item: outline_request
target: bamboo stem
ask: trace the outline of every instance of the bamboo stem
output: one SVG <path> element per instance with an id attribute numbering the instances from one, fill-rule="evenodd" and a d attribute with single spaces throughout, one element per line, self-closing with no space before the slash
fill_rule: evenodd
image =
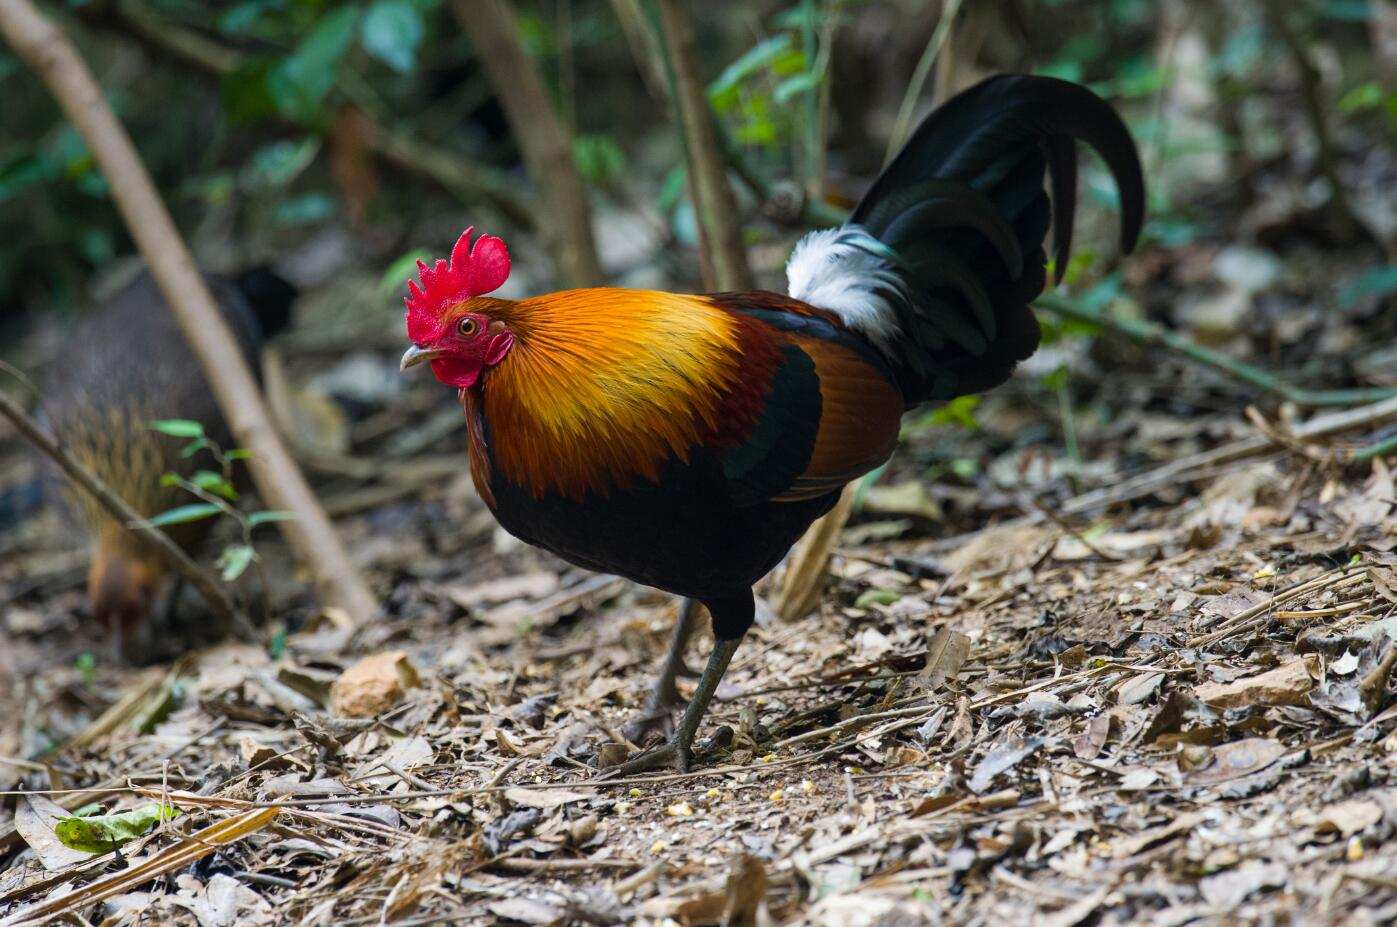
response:
<path id="1" fill-rule="evenodd" d="M 666 53 L 662 57 L 681 136 L 685 149 L 691 188 L 705 256 L 705 284 L 714 290 L 745 290 L 752 288 L 752 277 L 742 239 L 742 230 L 733 193 L 729 185 L 714 119 L 704 88 L 699 79 L 692 21 L 687 11 L 678 0 L 652 0 L 652 21 Z"/>
<path id="2" fill-rule="evenodd" d="M 27 0 L 0 0 L 0 31 L 17 54 L 41 77 L 85 142 L 106 179 L 116 205 L 200 364 L 237 441 L 251 452 L 249 467 L 259 492 L 271 507 L 290 511 L 295 517 L 279 524 L 293 549 L 311 572 L 322 600 L 342 607 L 355 623 L 365 623 L 378 611 L 374 597 L 352 563 L 322 508 L 274 430 L 252 373 L 130 139 L 108 105 L 98 84 L 70 40 Z"/>

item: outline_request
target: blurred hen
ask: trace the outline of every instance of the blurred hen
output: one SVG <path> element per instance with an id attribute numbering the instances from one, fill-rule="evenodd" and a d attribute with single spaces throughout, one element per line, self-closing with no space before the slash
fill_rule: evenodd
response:
<path id="1" fill-rule="evenodd" d="M 180 453 L 188 442 L 153 430 L 150 423 L 167 418 L 200 422 L 209 438 L 228 449 L 232 436 L 197 362 L 152 276 L 144 270 L 134 280 L 82 318 L 65 337 L 66 347 L 45 391 L 42 412 L 47 425 L 69 451 L 147 519 L 191 500 L 180 488 L 162 485 L 162 475 L 172 472 L 187 477 L 201 465 L 196 457 Z M 70 488 L 65 492 L 91 544 L 87 586 L 91 616 L 111 633 L 115 649 L 121 650 L 132 631 L 147 620 L 167 581 L 165 566 L 154 550 L 120 526 L 84 492 Z M 258 268 L 233 278 L 207 277 L 210 288 L 250 364 L 256 365 L 262 340 L 286 325 L 296 289 L 268 269 Z M 207 536 L 214 521 L 202 520 L 166 527 L 175 542 L 193 553 Z"/>

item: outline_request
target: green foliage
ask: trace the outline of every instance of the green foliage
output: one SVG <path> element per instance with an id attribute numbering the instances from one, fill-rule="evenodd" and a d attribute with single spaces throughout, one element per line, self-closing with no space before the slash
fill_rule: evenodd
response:
<path id="1" fill-rule="evenodd" d="M 220 513 L 222 509 L 215 503 L 192 503 L 175 507 L 150 518 L 148 523 L 157 527 L 165 527 L 193 522 L 205 519 Z"/>
<path id="2" fill-rule="evenodd" d="M 1374 268 L 1363 275 L 1340 293 L 1338 300 L 1341 306 L 1351 306 L 1359 300 L 1368 297 L 1384 297 L 1397 293 L 1397 264 L 1390 264 L 1385 266 Z"/>
<path id="3" fill-rule="evenodd" d="M 933 410 L 928 420 L 931 425 L 957 425 L 968 430 L 978 430 L 980 425 L 974 414 L 981 401 L 981 397 L 977 395 L 969 395 L 954 399 Z"/>
<path id="4" fill-rule="evenodd" d="M 197 439 L 203 438 L 205 433 L 202 424 L 196 421 L 176 419 L 154 421 L 149 425 L 153 430 L 176 437 Z"/>
<path id="5" fill-rule="evenodd" d="M 594 186 L 609 187 L 620 183 L 627 175 L 627 164 L 625 154 L 614 136 L 604 133 L 578 134 L 574 139 L 574 157 L 583 179 Z"/>
<path id="6" fill-rule="evenodd" d="M 366 51 L 398 72 L 410 72 L 415 67 L 417 52 L 425 33 L 425 24 L 417 5 L 411 0 L 378 0 L 370 5 L 360 24 L 361 43 Z"/>
<path id="7" fill-rule="evenodd" d="M 252 563 L 256 555 L 253 546 L 245 544 L 232 544 L 224 548 L 217 563 L 221 571 L 221 578 L 226 582 L 232 582 L 239 578 Z"/>
<path id="8" fill-rule="evenodd" d="M 295 52 L 270 71 L 267 77 L 267 87 L 278 110 L 295 121 L 312 122 L 321 114 L 321 106 L 335 82 L 338 67 L 353 38 L 360 11 L 356 4 L 332 10 L 323 17 Z"/>
<path id="9" fill-rule="evenodd" d="M 161 823 L 177 816 L 179 812 L 174 806 L 167 803 L 151 803 L 131 810 L 107 815 L 75 815 L 59 819 L 54 826 L 55 835 L 63 845 L 72 849 L 93 854 L 109 852 L 132 840 L 145 835 Z"/>

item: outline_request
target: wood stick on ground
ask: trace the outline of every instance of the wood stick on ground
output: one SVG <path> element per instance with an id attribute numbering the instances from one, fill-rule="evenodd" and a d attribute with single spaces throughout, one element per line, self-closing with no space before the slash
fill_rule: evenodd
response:
<path id="1" fill-rule="evenodd" d="M 451 6 L 477 53 L 477 58 L 499 98 L 531 177 L 544 195 L 550 221 L 538 224 L 556 259 L 560 273 L 571 287 L 595 286 L 604 281 L 591 225 L 591 212 L 586 189 L 574 157 L 571 132 L 559 116 L 538 67 L 523 46 L 514 13 L 507 0 L 457 0 Z"/>
<path id="2" fill-rule="evenodd" d="M 321 600 L 343 608 L 357 625 L 367 622 L 378 610 L 374 597 L 353 564 L 306 481 L 275 432 L 252 373 L 130 139 L 108 105 L 98 84 L 70 40 L 27 0 L 0 0 L 0 32 L 18 55 L 41 77 L 86 143 L 108 183 L 113 199 L 197 358 L 237 441 L 251 452 L 249 467 L 258 491 L 270 507 L 291 512 L 294 517 L 279 524 L 294 551 L 312 574 Z"/>
<path id="3" fill-rule="evenodd" d="M 67 477 L 92 496 L 122 527 L 150 543 L 168 566 L 191 583 L 204 599 L 216 617 L 228 627 L 250 628 L 249 620 L 239 612 L 223 588 L 213 576 L 201 568 L 158 528 L 152 525 L 131 507 L 104 482 L 74 458 L 8 394 L 0 390 L 0 413 L 10 420 L 22 436 L 53 461 Z"/>
<path id="4" fill-rule="evenodd" d="M 1186 337 L 1150 321 L 1116 316 L 1108 312 L 1088 308 L 1083 304 L 1054 293 L 1045 293 L 1033 302 L 1033 307 L 1067 318 L 1103 327 L 1140 344 L 1151 347 L 1163 347 L 1296 405 L 1313 407 L 1354 405 L 1382 400 L 1397 395 L 1397 391 L 1389 388 L 1327 389 L 1314 390 L 1295 386 L 1268 372 L 1191 341 Z"/>
<path id="5" fill-rule="evenodd" d="M 651 20 L 664 48 L 663 63 L 685 151 L 691 189 L 705 257 L 705 285 L 712 289 L 729 291 L 751 289 L 752 277 L 742 239 L 742 231 L 734 197 L 726 175 L 726 163 L 718 143 L 713 114 L 699 77 L 692 22 L 687 7 L 676 0 L 650 0 Z"/>
<path id="6" fill-rule="evenodd" d="M 818 605 L 828 564 L 841 532 L 852 513 L 857 484 L 849 484 L 843 491 L 839 500 L 831 511 L 819 519 L 808 529 L 789 554 L 785 567 L 779 575 L 771 603 L 773 611 L 784 621 L 794 621 L 806 615 Z"/>

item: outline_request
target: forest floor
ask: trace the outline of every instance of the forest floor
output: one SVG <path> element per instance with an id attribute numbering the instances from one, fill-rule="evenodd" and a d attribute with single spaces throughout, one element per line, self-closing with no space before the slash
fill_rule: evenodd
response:
<path id="1" fill-rule="evenodd" d="M 46 791 L 6 801 L 0 910 L 18 922 L 49 909 L 97 910 L 65 896 L 105 889 L 100 923 L 283 924 L 586 923 L 988 924 L 1391 923 L 1397 916 L 1397 710 L 1388 691 L 1397 631 L 1393 474 L 1379 462 L 1353 467 L 1321 447 L 1255 448 L 1254 428 L 1234 411 L 1201 416 L 1136 415 L 1120 439 L 1122 459 L 1168 456 L 1170 462 L 1094 476 L 1099 487 L 1041 509 L 1023 502 L 1033 491 L 916 493 L 909 479 L 873 496 L 841 541 L 817 612 L 793 624 L 772 620 L 750 633 L 704 729 L 730 728 L 732 741 L 689 773 L 598 779 L 597 758 L 625 753 L 617 729 L 639 712 L 677 610 L 672 602 L 619 580 L 587 574 L 501 538 L 461 484 L 351 518 L 353 549 L 386 589 L 394 616 L 355 634 L 317 614 L 278 644 L 219 643 L 143 669 L 78 656 L 101 643 L 79 620 L 78 555 L 36 541 L 55 525 L 42 517 L 1 577 L 7 596 L 3 750 L 7 787 Z M 114 812 L 164 797 L 181 812 L 114 854 L 73 852 L 52 838 L 52 817 L 93 801 Z M 363 656 L 387 653 L 356 685 L 336 681 Z M 988 524 L 966 534 L 924 529 L 938 511 L 949 522 Z M 353 721 L 327 709 L 357 699 L 372 718 Z M 1022 481 L 1032 484 L 1033 454 L 1014 451 Z M 1201 445 L 1248 451 L 1189 453 Z"/>
<path id="2" fill-rule="evenodd" d="M 1357 463 L 1353 450 L 1392 432 L 1397 402 L 1350 412 L 1279 406 L 1196 364 L 1109 338 L 1058 337 L 978 409 L 908 419 L 903 446 L 842 533 L 812 615 L 758 625 L 742 647 L 700 735 L 728 729 L 693 771 L 608 780 L 597 768 L 628 753 L 619 730 L 640 713 L 678 609 L 667 596 L 565 565 L 500 533 L 465 476 L 461 412 L 447 389 L 397 375 L 398 323 L 373 279 L 349 277 L 304 303 L 265 380 L 275 408 L 293 409 L 302 456 L 355 556 L 383 597 L 387 617 L 357 631 L 315 606 L 272 529 L 258 542 L 271 588 L 262 641 L 219 640 L 187 594 L 146 643 L 143 667 L 112 660 L 82 605 L 86 552 L 52 506 L 0 533 L 0 917 L 13 924 L 66 910 L 101 924 L 966 924 L 1387 924 L 1397 919 L 1397 710 L 1390 673 L 1397 660 L 1397 491 L 1382 458 Z M 1140 257 L 1128 283 L 1195 336 L 1230 325 L 1226 349 L 1311 380 L 1394 383 L 1378 299 L 1333 308 L 1352 262 L 1313 250 L 1287 254 L 1284 283 L 1266 252 L 1205 246 Z M 71 850 L 55 837 L 55 821 L 85 805 L 113 814 L 162 801 L 180 810 L 113 852 Z M 16 438 L 0 433 L 0 490 L 21 499 L 38 468 Z M 688 660 L 700 663 L 710 640 L 699 634 Z M 1275 294 L 1256 296 L 1258 265 Z M 249 570 L 239 588 L 255 592 L 260 570 Z"/>

